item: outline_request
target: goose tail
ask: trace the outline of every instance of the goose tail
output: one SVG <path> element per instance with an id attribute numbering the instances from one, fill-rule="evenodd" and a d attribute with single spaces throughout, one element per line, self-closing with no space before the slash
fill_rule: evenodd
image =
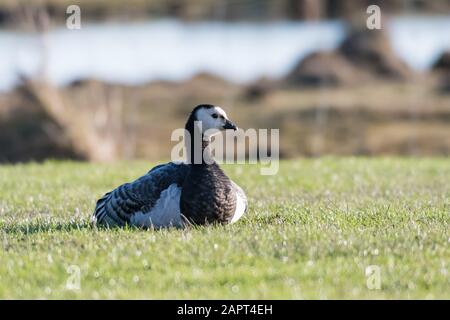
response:
<path id="1" fill-rule="evenodd" d="M 103 225 L 105 221 L 105 218 L 107 218 L 107 213 L 106 206 L 111 197 L 111 192 L 108 192 L 101 198 L 97 201 L 96 205 L 95 210 L 91 218 L 91 223 L 94 225 Z"/>

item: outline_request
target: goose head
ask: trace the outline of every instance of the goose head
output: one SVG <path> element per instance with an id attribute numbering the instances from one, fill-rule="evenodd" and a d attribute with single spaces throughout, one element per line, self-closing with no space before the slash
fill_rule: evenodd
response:
<path id="1" fill-rule="evenodd" d="M 221 107 L 213 105 L 207 104 L 202 104 L 194 108 L 187 122 L 186 127 L 192 126 L 194 122 L 201 124 L 201 129 L 202 133 L 207 137 L 224 130 L 238 130 L 237 126 L 229 119 L 225 111 Z"/>

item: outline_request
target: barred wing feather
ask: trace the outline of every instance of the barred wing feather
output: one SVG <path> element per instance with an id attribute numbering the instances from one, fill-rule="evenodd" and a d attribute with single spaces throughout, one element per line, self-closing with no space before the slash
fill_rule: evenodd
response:
<path id="1" fill-rule="evenodd" d="M 189 170 L 189 165 L 182 163 L 175 163 L 172 162 L 156 166 L 145 175 L 130 183 L 126 183 L 122 185 L 110 192 L 105 194 L 102 198 L 98 200 L 93 216 L 93 222 L 99 225 L 111 226 L 117 226 L 121 227 L 133 221 L 132 217 L 137 213 L 149 213 L 155 205 L 160 197 L 163 191 L 167 189 L 173 184 L 181 186 Z"/>

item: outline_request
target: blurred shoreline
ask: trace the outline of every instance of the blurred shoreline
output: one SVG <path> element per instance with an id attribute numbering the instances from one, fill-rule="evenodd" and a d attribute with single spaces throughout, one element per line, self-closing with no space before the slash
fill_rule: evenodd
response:
<path id="1" fill-rule="evenodd" d="M 210 10 L 212 2 L 198 1 L 201 10 L 193 15 L 185 1 L 178 1 L 184 8 L 176 14 L 163 3 L 133 0 L 123 12 L 125 19 L 116 19 L 115 11 L 124 8 L 124 2 L 79 2 L 86 15 L 81 30 L 67 30 L 62 26 L 67 0 L 50 0 L 12 7 L 11 12 L 0 3 L 0 25 L 13 29 L 0 30 L 0 122 L 0 162 L 20 162 L 55 158 L 100 161 L 141 158 L 153 160 L 170 157 L 170 135 L 173 129 L 183 127 L 186 115 L 196 104 L 209 103 L 223 106 L 241 128 L 280 128 L 280 154 L 282 158 L 329 155 L 389 155 L 450 156 L 450 12 L 446 6 L 435 7 L 424 1 L 420 9 L 408 1 L 392 1 L 383 20 L 384 30 L 369 30 L 354 21 L 366 17 L 364 1 L 279 1 L 286 6 L 254 6 L 252 1 L 232 2 L 225 1 L 222 14 Z M 97 19 L 90 16 L 95 5 L 112 13 Z M 248 13 L 231 14 L 234 7 L 247 3 Z M 162 11 L 142 10 L 135 16 L 133 10 L 157 4 Z"/>
<path id="2" fill-rule="evenodd" d="M 69 30 L 63 27 L 42 32 L 22 32 L 0 31 L 0 68 L 2 75 L 0 82 L 0 92 L 12 89 L 18 82 L 20 77 L 33 77 L 37 74 L 44 76 L 56 86 L 64 86 L 74 82 L 90 79 L 126 85 L 140 85 L 156 81 L 185 81 L 199 73 L 208 73 L 238 84 L 248 84 L 263 78 L 274 80 L 282 79 L 303 59 L 313 52 L 334 51 L 350 33 L 352 27 L 343 20 L 325 21 L 281 21 L 263 24 L 256 24 L 252 22 L 227 23 L 219 22 L 202 22 L 188 23 L 167 19 L 152 21 L 127 23 L 85 24 L 81 30 Z M 443 52 L 450 49 L 450 16 L 426 17 L 391 17 L 384 22 L 384 30 L 396 55 L 416 72 L 427 72 Z M 266 50 L 274 46 L 275 50 Z"/>

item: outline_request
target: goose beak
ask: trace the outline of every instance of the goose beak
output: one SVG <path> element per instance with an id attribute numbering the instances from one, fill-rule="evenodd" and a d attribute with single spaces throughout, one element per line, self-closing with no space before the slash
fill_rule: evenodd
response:
<path id="1" fill-rule="evenodd" d="M 231 129 L 233 130 L 237 130 L 237 126 L 234 123 L 227 119 L 225 124 L 223 128 L 225 130 Z"/>

